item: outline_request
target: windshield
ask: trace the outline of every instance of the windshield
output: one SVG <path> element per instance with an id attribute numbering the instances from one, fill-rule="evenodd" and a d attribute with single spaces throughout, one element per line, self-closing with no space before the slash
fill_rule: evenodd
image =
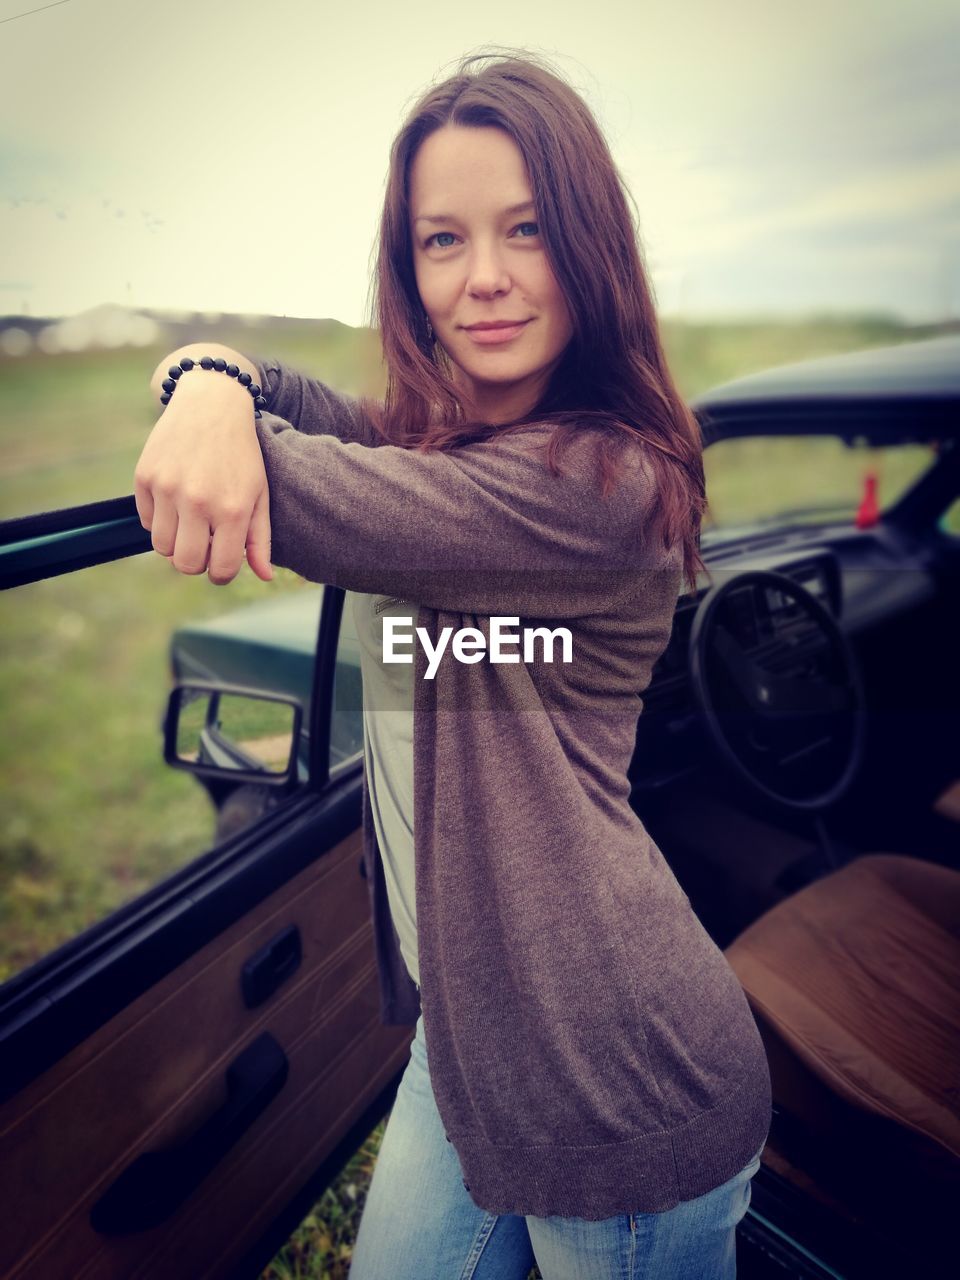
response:
<path id="1" fill-rule="evenodd" d="M 703 535 L 706 540 L 750 526 L 852 520 L 860 508 L 873 497 L 880 512 L 896 502 L 937 459 L 935 444 L 899 444 L 876 447 L 861 440 L 849 446 L 839 437 L 806 435 L 742 437 L 717 441 L 703 452 L 708 506 L 703 523 Z"/>

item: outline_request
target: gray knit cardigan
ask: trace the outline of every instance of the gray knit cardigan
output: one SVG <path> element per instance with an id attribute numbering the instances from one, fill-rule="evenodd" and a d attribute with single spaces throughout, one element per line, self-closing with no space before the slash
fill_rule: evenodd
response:
<path id="1" fill-rule="evenodd" d="M 410 980 L 398 948 L 364 779 L 363 834 L 384 1025 L 413 1025 L 422 1009 L 437 1107 L 474 1203 L 491 1213 L 602 1219 L 623 1213 L 665 1211 L 731 1179 L 762 1148 L 771 1120 L 770 1075 L 761 1038 L 739 981 L 629 803 L 628 768 L 650 670 L 668 642 L 681 579 L 679 555 L 645 539 L 653 495 L 652 472 L 641 447 L 631 445 L 613 493 L 601 497 L 594 427 L 579 430 L 555 478 L 543 460 L 549 425 L 428 455 L 383 443 L 353 399 L 276 362 L 259 365 L 269 409 L 256 424 L 270 488 L 273 561 L 317 582 L 416 600 L 420 625 L 436 644 L 443 627 L 475 627 L 488 636 L 490 615 L 518 617 L 520 626 L 566 626 L 572 633 L 573 661 L 459 662 L 449 648 L 431 681 L 424 646 L 414 644 L 414 757 L 415 875 L 421 990 Z"/>

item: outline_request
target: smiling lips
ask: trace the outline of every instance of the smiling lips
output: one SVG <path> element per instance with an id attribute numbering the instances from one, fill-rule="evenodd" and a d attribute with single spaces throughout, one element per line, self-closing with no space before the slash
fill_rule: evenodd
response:
<path id="1" fill-rule="evenodd" d="M 521 332 L 529 321 L 525 320 L 516 322 L 510 321 L 483 322 L 464 328 L 472 340 L 481 345 L 486 345 L 503 343 L 511 340 Z"/>

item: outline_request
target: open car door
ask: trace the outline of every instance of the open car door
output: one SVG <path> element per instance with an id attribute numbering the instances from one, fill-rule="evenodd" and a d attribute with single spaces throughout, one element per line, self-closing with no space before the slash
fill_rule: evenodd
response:
<path id="1" fill-rule="evenodd" d="M 336 749 L 334 715 L 360 715 L 359 704 L 343 708 L 345 680 L 337 681 L 343 592 L 298 581 L 314 601 L 312 681 L 289 771 L 266 781 L 272 801 L 232 833 L 184 854 L 179 866 L 126 868 L 134 893 L 21 967 L 0 984 L 0 1118 L 4 1229 L 0 1234 L 0 1275 L 19 1278 L 256 1276 L 389 1108 L 407 1056 L 412 1029 L 381 1026 L 368 890 L 361 859 L 362 759 L 354 720 L 350 750 Z M 14 520 L 0 524 L 0 578 L 6 619 L 35 618 L 66 592 L 119 609 L 132 561 L 173 579 L 141 528 L 133 496 Z M 250 773 L 212 764 L 208 756 L 201 778 L 214 801 L 224 801 Z M 156 681 L 153 768 L 169 777 L 159 728 L 171 689 Z M 84 837 L 80 847 L 45 851 L 48 864 L 61 856 L 88 867 L 98 840 Z M 175 846 L 179 798 L 163 809 L 164 839 Z M 98 831 L 112 833 L 110 805 L 96 790 Z M 92 781 L 110 751 L 91 746 L 84 764 Z M 128 605 L 152 631 L 149 598 Z M 186 585 L 195 602 L 214 588 L 205 580 Z M 208 652 L 205 683 L 216 686 L 220 676 Z M 123 819 L 136 830 L 135 788 Z M 199 780 L 179 772 L 176 784 L 196 792 Z M 221 587 L 217 607 L 230 608 Z M 130 662 L 131 689 L 140 673 Z"/>

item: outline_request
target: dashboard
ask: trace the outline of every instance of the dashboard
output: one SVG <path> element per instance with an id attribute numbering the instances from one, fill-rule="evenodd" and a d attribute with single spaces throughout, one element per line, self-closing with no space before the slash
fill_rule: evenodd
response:
<path id="1" fill-rule="evenodd" d="M 749 570 L 775 571 L 802 585 L 832 614 L 848 638 L 881 625 L 926 603 L 936 595 L 937 585 L 931 569 L 929 548 L 885 527 L 862 530 L 844 524 L 751 538 L 702 551 L 709 573 L 700 575 L 695 592 L 686 591 L 678 600 L 670 641 L 654 668 L 643 698 L 643 710 L 638 723 L 637 747 L 629 774 L 638 790 L 655 790 L 695 767 L 697 753 L 694 744 L 700 718 L 688 680 L 690 635 L 696 610 L 710 590 Z M 810 622 L 794 600 L 778 589 L 753 583 L 732 592 L 726 617 L 742 649 L 762 651 L 786 638 L 796 641 Z"/>

